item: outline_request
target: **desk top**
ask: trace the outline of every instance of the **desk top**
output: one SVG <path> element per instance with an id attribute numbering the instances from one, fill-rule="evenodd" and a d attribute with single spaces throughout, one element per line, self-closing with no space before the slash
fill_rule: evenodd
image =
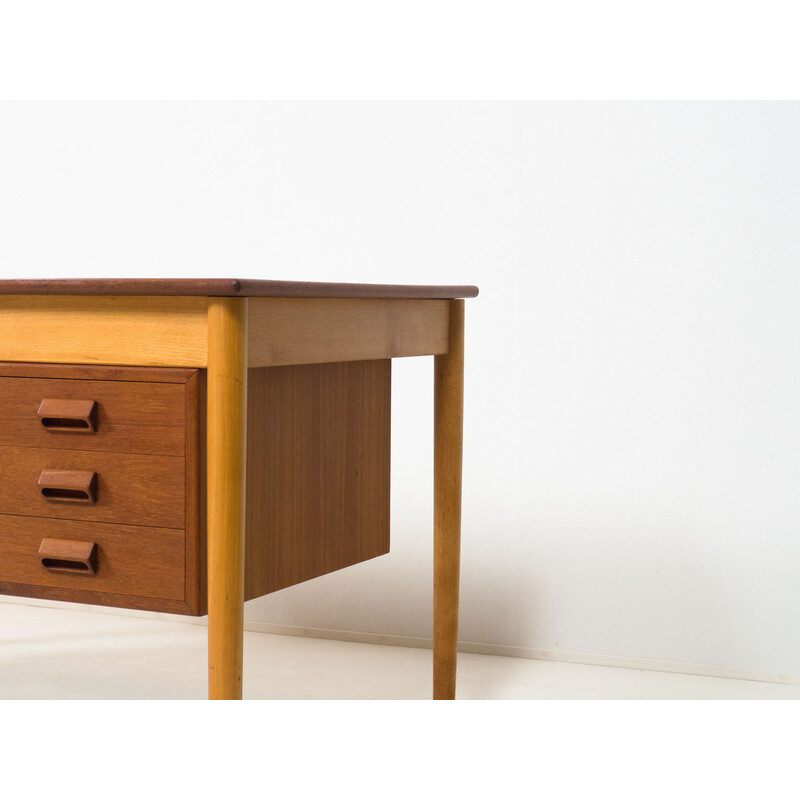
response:
<path id="1" fill-rule="evenodd" d="M 437 299 L 469 298 L 477 296 L 478 288 L 474 286 L 389 285 L 285 281 L 225 278 L 227 279 L 60 279 L 0 280 L 0 295 L 91 295 L 271 297 L 316 298 L 382 298 Z"/>

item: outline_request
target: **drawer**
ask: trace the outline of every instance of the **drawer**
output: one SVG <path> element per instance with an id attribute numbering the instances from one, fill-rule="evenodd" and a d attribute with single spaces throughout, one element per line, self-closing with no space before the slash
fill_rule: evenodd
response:
<path id="1" fill-rule="evenodd" d="M 186 460 L 179 457 L 18 447 L 0 447 L 0 513 L 18 515 L 173 528 L 184 528 L 186 517 L 185 498 Z"/>
<path id="2" fill-rule="evenodd" d="M 183 602 L 186 592 L 185 536 L 182 530 L 148 528 L 0 515 L 0 590 L 15 594 L 20 587 L 40 587 L 43 592 L 18 592 L 57 599 L 73 599 L 83 602 L 96 602 L 91 593 L 144 599 L 138 605 L 147 607 L 146 598 Z M 90 552 L 91 569 L 80 563 L 81 554 Z M 58 590 L 66 590 L 69 594 L 59 594 Z"/>
<path id="3" fill-rule="evenodd" d="M 158 383 L 146 381 L 76 380 L 58 378 L 0 377 L 0 445 L 183 456 L 185 452 L 185 415 L 186 393 L 183 383 Z"/>

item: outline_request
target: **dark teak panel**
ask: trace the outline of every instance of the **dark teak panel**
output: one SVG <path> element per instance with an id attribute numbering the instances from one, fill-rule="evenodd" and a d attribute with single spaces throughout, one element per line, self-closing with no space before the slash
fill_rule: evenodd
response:
<path id="1" fill-rule="evenodd" d="M 389 552 L 389 503 L 391 360 L 250 369 L 248 376 L 247 489 L 245 595 L 247 600 Z"/>
<path id="2" fill-rule="evenodd" d="M 186 583 L 186 602 L 192 614 L 200 616 L 207 614 L 206 545 L 206 522 L 205 499 L 206 495 L 205 444 L 206 372 L 198 369 L 186 383 L 186 446 L 185 469 L 186 474 L 185 497 L 185 511 L 186 549 L 185 553 Z"/>

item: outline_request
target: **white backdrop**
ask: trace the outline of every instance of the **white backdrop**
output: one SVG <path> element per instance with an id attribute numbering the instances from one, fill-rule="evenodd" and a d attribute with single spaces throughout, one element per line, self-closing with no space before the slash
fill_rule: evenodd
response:
<path id="1" fill-rule="evenodd" d="M 477 283 L 482 295 L 467 304 L 467 362 L 461 639 L 506 648 L 504 652 L 613 661 L 614 657 L 800 675 L 800 403 L 800 158 L 799 104 L 603 104 L 599 103 L 459 104 L 0 104 L 0 270 L 2 277 L 217 276 L 411 283 Z M 250 622 L 425 638 L 431 634 L 432 366 L 429 358 L 394 362 L 392 554 L 247 604 Z"/>

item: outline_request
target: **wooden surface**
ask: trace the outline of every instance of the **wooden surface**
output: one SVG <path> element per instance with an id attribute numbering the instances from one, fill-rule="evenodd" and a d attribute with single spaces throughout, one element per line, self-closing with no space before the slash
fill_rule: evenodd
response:
<path id="1" fill-rule="evenodd" d="M 207 299 L 203 297 L 161 297 L 18 295 L 0 294 L 0 361 L 12 361 L 181 367 L 202 367 L 206 365 L 207 339 Z"/>
<path id="2" fill-rule="evenodd" d="M 288 299 L 254 298 L 248 302 L 250 311 L 248 361 L 250 367 L 383 359 L 402 356 L 430 355 L 447 351 L 448 301 L 439 300 L 347 299 Z"/>
<path id="3" fill-rule="evenodd" d="M 48 571 L 54 572 L 79 573 L 84 572 L 96 575 L 97 565 L 97 543 L 64 539 L 56 539 L 44 538 L 41 542 L 38 551 L 41 563 Z"/>
<path id="4" fill-rule="evenodd" d="M 0 377 L 0 444 L 30 447 L 183 456 L 185 451 L 185 387 L 179 383 L 158 383 L 106 380 L 72 380 L 63 378 L 17 377 Z M 92 433 L 49 430 L 43 427 L 39 413 L 40 402 L 46 398 L 54 399 L 92 401 L 96 403 L 96 430 Z M 62 375 L 69 374 L 70 367 L 62 367 Z M 33 365 L 27 365 L 29 373 Z M 45 369 L 38 374 L 47 374 Z"/>
<path id="5" fill-rule="evenodd" d="M 0 294 L 86 295 L 190 296 L 287 297 L 356 298 L 416 298 L 445 299 L 477 296 L 479 290 L 474 286 L 422 286 L 285 281 L 225 278 L 221 279 L 98 279 L 0 280 Z"/>
<path id="6" fill-rule="evenodd" d="M 248 377 L 248 415 L 245 596 L 247 600 L 389 552 L 389 538 L 391 361 L 383 360 L 316 365 L 252 369 Z"/>
<path id="7" fill-rule="evenodd" d="M 161 527 L 183 528 L 185 516 L 184 501 L 185 466 L 183 458 L 178 457 L 38 448 L 0 447 L 0 461 L 3 465 L 0 483 L 0 513 Z M 43 470 L 71 471 L 97 473 L 96 503 L 84 503 L 49 500 L 42 496 L 38 482 Z"/>
<path id="8" fill-rule="evenodd" d="M 45 469 L 41 470 L 37 483 L 40 494 L 47 500 L 59 504 L 65 502 L 73 502 L 95 504 L 97 500 L 97 472 L 87 471 Z"/>
<path id="9" fill-rule="evenodd" d="M 4 514 L 0 516 L 0 584 L 15 584 L 21 587 L 57 588 L 65 592 L 63 599 L 73 599 L 69 591 L 86 592 L 88 598 L 95 592 L 184 602 L 184 534 L 182 530 L 103 524 L 8 515 Z M 51 571 L 42 566 L 39 549 L 44 538 L 97 543 L 97 574 L 80 574 Z M 19 593 L 39 596 L 35 592 L 23 591 Z M 158 610 L 158 604 L 150 604 L 151 609 Z M 91 598 L 84 602 L 97 602 Z"/>
<path id="10" fill-rule="evenodd" d="M 197 372 L 193 369 L 156 367 L 148 367 L 71 364 L 55 364 L 15 362 L 0 362 L 0 377 L 17 377 L 112 381 L 155 383 L 171 383 L 184 384 Z"/>
<path id="11" fill-rule="evenodd" d="M 97 415 L 97 403 L 93 400 L 85 400 L 45 397 L 41 402 L 37 411 L 40 424 L 50 433 L 89 434 L 96 433 Z"/>
<path id="12" fill-rule="evenodd" d="M 455 699 L 458 624 L 462 478 L 463 378 L 464 350 L 464 300 L 451 300 L 450 321 L 449 352 L 445 355 L 436 356 L 434 362 L 434 632 L 434 699 Z"/>
<path id="13" fill-rule="evenodd" d="M 77 588 L 66 588 L 47 586 L 40 584 L 26 584 L 7 581 L 0 578 L 0 595 L 6 595 L 50 600 L 62 602 L 79 603 L 173 614 L 194 615 L 193 611 L 182 597 L 178 599 L 153 598 L 129 594 L 122 594 Z M 158 531 L 158 529 L 147 529 L 153 531 Z"/>
<path id="14" fill-rule="evenodd" d="M 192 297 L 33 295 L 0 295 L 0 361 L 21 361 L 49 363 L 195 367 L 208 366 L 208 315 L 214 298 Z M 255 297 L 249 300 L 251 322 L 247 348 L 250 367 L 374 359 L 446 353 L 448 300 L 389 298 L 281 298 Z"/>
<path id="15" fill-rule="evenodd" d="M 209 654 L 209 699 L 242 699 L 245 493 L 247 406 L 247 344 L 248 300 L 237 298 L 219 299 L 209 301 L 208 326 L 207 416 L 207 507 Z"/>
<path id="16" fill-rule="evenodd" d="M 205 461 L 206 445 L 206 371 L 195 371 L 185 386 L 186 445 L 185 452 L 185 529 L 186 539 L 185 556 L 187 613 L 200 616 L 207 614 L 207 550 L 206 527 L 206 465 Z"/>
<path id="17" fill-rule="evenodd" d="M 181 395 L 183 419 L 190 420 L 190 437 L 182 439 L 183 452 L 168 456 L 73 448 L 4 439 L 0 424 L 0 452 L 10 483 L 35 452 L 73 457 L 67 469 L 92 469 L 81 457 L 114 457 L 118 465 L 145 458 L 175 461 L 168 474 L 183 484 L 175 521 L 162 515 L 147 527 L 118 522 L 30 516 L 31 507 L 12 515 L 14 491 L 0 498 L 0 556 L 0 593 L 184 613 L 203 613 L 203 554 L 208 553 L 209 697 L 241 698 L 248 362 L 252 368 L 348 361 L 371 362 L 398 356 L 435 354 L 434 697 L 454 697 L 457 642 L 461 488 L 461 443 L 463 388 L 463 299 L 477 295 L 476 287 L 419 287 L 226 280 L 184 281 L 0 281 L 0 375 L 42 381 L 33 367 L 2 362 L 35 362 L 84 366 L 55 368 L 45 379 L 50 386 L 76 378 L 103 379 L 96 365 L 110 365 L 107 381 L 191 383 L 193 396 Z M 297 387 L 320 379 L 321 371 L 298 374 L 267 390 L 267 402 L 283 409 L 293 391 L 300 411 L 291 424 L 298 432 L 306 423 L 359 406 L 350 391 L 352 381 L 361 382 L 374 419 L 360 419 L 340 441 L 306 436 L 291 471 L 315 479 L 302 448 L 339 454 L 324 462 L 320 475 L 334 484 L 330 494 L 318 492 L 318 509 L 271 508 L 269 478 L 281 481 L 287 476 L 265 473 L 253 496 L 263 499 L 253 524 L 277 526 L 253 543 L 258 554 L 248 588 L 251 593 L 299 579 L 389 545 L 381 525 L 377 535 L 368 519 L 388 516 L 388 491 L 368 489 L 371 500 L 360 506 L 359 531 L 373 531 L 350 552 L 344 544 L 353 532 L 333 531 L 321 521 L 332 513 L 326 503 L 347 504 L 350 487 L 363 490 L 376 475 L 382 486 L 381 466 L 388 457 L 388 404 L 388 372 L 350 373 L 323 381 L 329 394 L 296 398 Z M 47 537 L 97 544 L 97 575 L 54 573 L 36 562 L 37 573 L 30 572 L 29 546 Z M 298 530 L 317 530 L 317 550 L 290 537 L 276 542 L 274 531 L 293 516 Z M 364 480 L 348 483 L 336 458 L 367 460 L 368 451 L 379 460 L 364 467 Z M 266 417 L 256 424 L 256 442 L 265 447 L 265 430 L 276 421 Z M 202 391 L 207 388 L 206 449 L 198 438 L 203 430 Z M 185 379 L 179 367 L 207 368 L 207 374 Z M 98 468 L 98 510 L 109 490 Z M 202 538 L 203 506 L 207 509 L 207 552 Z M 150 468 L 148 481 L 163 487 L 162 477 Z M 164 367 L 162 382 L 154 374 L 137 369 Z M 206 463 L 207 502 L 203 504 L 203 459 Z M 170 437 L 166 432 L 146 448 L 162 446 Z M 10 414 L 14 420 L 31 412 L 28 405 Z M 98 402 L 98 432 L 102 427 L 102 402 Z M 271 562 L 275 546 L 284 550 Z"/>
<path id="18" fill-rule="evenodd" d="M 185 614 L 205 614 L 203 512 L 199 501 L 202 466 L 201 430 L 202 374 L 196 370 L 38 365 L 24 364 L 0 365 L 0 418 L 6 421 L 0 428 L 0 528 L 16 517 L 40 531 L 51 531 L 53 539 L 85 541 L 89 531 L 126 533 L 125 544 L 135 550 L 130 570 L 147 561 L 153 539 L 165 531 L 171 547 L 180 539 L 181 554 L 178 565 L 171 549 L 168 562 L 170 580 L 168 590 L 157 595 L 137 592 L 126 574 L 122 582 L 116 581 L 123 562 L 106 563 L 103 580 L 73 583 L 36 582 L 32 575 L 0 576 L 0 593 Z M 94 434 L 49 433 L 38 422 L 37 405 L 46 389 L 56 389 L 60 396 L 84 398 L 89 394 L 98 399 L 98 431 Z M 46 470 L 65 470 L 96 474 L 97 504 L 42 498 L 40 482 L 53 483 Z M 136 450 L 173 452 L 168 456 L 131 452 Z M 0 563 L 8 554 L 0 542 Z M 118 542 L 111 540 L 112 552 L 120 552 Z M 160 543 L 152 552 L 157 557 L 162 548 Z M 156 567 L 156 574 L 163 574 L 163 567 Z"/>

